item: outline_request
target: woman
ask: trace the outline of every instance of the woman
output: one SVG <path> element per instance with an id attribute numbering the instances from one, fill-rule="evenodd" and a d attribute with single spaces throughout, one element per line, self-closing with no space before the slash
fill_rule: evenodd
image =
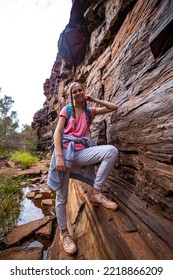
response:
<path id="1" fill-rule="evenodd" d="M 83 85 L 78 82 L 72 82 L 69 89 L 71 100 L 71 110 L 72 114 L 69 118 L 69 107 L 65 106 L 59 114 L 59 120 L 54 135 L 54 157 L 56 164 L 56 169 L 59 173 L 60 177 L 62 176 L 59 189 L 56 192 L 56 208 L 57 220 L 60 230 L 60 239 L 66 253 L 70 254 L 74 254 L 77 250 L 76 246 L 70 234 L 68 233 L 66 219 L 66 205 L 68 193 L 68 185 L 71 171 L 71 167 L 81 167 L 86 166 L 91 167 L 93 164 L 100 163 L 97 173 L 93 182 L 93 186 L 89 200 L 93 203 L 115 211 L 119 207 L 116 203 L 108 199 L 101 191 L 102 188 L 106 180 L 118 157 L 118 151 L 114 146 L 108 145 L 101 145 L 99 146 L 93 145 L 89 139 L 89 128 L 95 116 L 108 113 L 117 109 L 117 106 L 113 103 L 106 101 L 97 99 L 85 94 Z M 102 107 L 91 107 L 87 108 L 87 101 L 96 103 Z M 48 184 L 51 188 L 51 180 L 49 180 L 51 176 L 51 172 L 48 177 Z M 67 152 L 72 158 L 70 165 Z M 69 147 L 75 151 L 66 152 L 70 148 Z M 62 145 L 62 138 L 65 139 Z M 88 140 L 89 145 L 85 144 Z"/>

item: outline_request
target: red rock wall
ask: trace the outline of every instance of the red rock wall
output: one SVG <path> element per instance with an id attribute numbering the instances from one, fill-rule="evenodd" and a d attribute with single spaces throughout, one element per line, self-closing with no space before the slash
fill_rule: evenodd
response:
<path id="1" fill-rule="evenodd" d="M 48 148 L 57 120 L 57 113 L 68 100 L 67 87 L 70 81 L 77 80 L 86 83 L 86 91 L 93 96 L 106 99 L 116 103 L 119 107 L 115 113 L 107 114 L 105 118 L 101 117 L 96 118 L 91 130 L 93 141 L 105 141 L 116 146 L 120 150 L 119 162 L 111 174 L 106 185 L 112 197 L 119 203 L 121 211 L 128 215 L 136 226 L 138 231 L 146 243 L 159 259 L 173 259 L 173 253 L 173 137 L 173 44 L 170 33 L 172 27 L 173 1 L 146 0 L 130 1 L 121 0 L 93 1 L 79 1 L 73 1 L 70 21 L 61 35 L 58 42 L 59 51 L 50 76 L 44 84 L 44 92 L 46 99 L 43 109 L 34 114 L 33 126 L 37 131 L 43 148 Z"/>

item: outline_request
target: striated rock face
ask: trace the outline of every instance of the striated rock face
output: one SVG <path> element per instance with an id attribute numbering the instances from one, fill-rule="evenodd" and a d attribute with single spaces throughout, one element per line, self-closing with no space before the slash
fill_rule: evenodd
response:
<path id="1" fill-rule="evenodd" d="M 55 62 L 53 66 L 50 78 L 45 81 L 44 92 L 46 99 L 43 109 L 35 113 L 32 126 L 37 131 L 41 144 L 42 149 L 47 149 L 52 141 L 52 137 L 57 121 L 57 113 L 68 101 L 67 86 L 73 79 L 86 83 L 86 91 L 94 97 L 103 98 L 116 103 L 119 107 L 116 112 L 108 114 L 104 117 L 96 117 L 91 132 L 92 139 L 100 143 L 105 142 L 116 146 L 119 150 L 119 163 L 111 173 L 107 182 L 106 187 L 113 199 L 119 203 L 121 212 L 125 214 L 135 225 L 136 231 L 158 259 L 173 259 L 173 140 L 173 61 L 173 42 L 172 38 L 173 16 L 173 2 L 162 0 L 145 1 L 135 0 L 124 0 L 90 1 L 74 0 L 69 23 L 59 38 L 58 45 L 59 51 Z M 72 216 L 75 211 L 71 203 L 69 210 Z M 102 223 L 101 219 L 95 223 Z M 121 258 L 120 253 L 117 258 Z"/>
<path id="2" fill-rule="evenodd" d="M 131 221 L 131 226 L 127 216 L 120 211 L 112 211 L 91 205 L 88 199 L 89 186 L 88 186 L 74 180 L 71 183 L 69 190 L 68 219 L 68 227 L 76 243 L 78 250 L 73 256 L 67 256 L 63 250 L 60 242 L 58 230 L 55 236 L 54 241 L 48 251 L 47 259 L 67 259 L 80 260 L 78 259 L 87 260 L 98 260 L 133 259 L 144 260 L 157 259 L 157 258 L 145 243 L 136 229 L 135 225 Z"/>

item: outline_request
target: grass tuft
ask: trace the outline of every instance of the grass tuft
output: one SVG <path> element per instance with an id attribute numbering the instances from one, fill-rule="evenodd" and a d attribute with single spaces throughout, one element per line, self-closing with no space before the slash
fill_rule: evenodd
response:
<path id="1" fill-rule="evenodd" d="M 31 166 L 39 161 L 39 158 L 36 156 L 31 155 L 29 152 L 23 151 L 18 151 L 14 153 L 13 154 L 11 158 L 12 161 L 20 165 L 21 168 L 24 169 L 31 167 Z"/>
<path id="2" fill-rule="evenodd" d="M 0 176 L 0 226 L 0 241 L 3 237 L 8 231 L 15 223 L 20 213 L 20 203 L 22 196 L 20 185 L 21 178 L 16 179 L 12 178 L 7 178 L 1 175 Z"/>

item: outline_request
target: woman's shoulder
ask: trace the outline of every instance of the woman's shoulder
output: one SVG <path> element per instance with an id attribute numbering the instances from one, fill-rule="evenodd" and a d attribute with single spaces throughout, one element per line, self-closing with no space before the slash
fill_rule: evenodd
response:
<path id="1" fill-rule="evenodd" d="M 90 106 L 92 107 L 87 107 L 90 112 L 93 113 L 95 112 L 96 108 L 95 106 Z"/>
<path id="2" fill-rule="evenodd" d="M 95 110 L 96 107 L 95 106 L 86 107 L 90 110 Z"/>
<path id="3" fill-rule="evenodd" d="M 94 119 L 95 115 L 95 111 L 96 107 L 92 106 L 91 107 L 87 107 L 88 109 L 89 117 L 91 121 Z"/>
<path id="4" fill-rule="evenodd" d="M 60 111 L 58 114 L 59 116 L 63 116 L 67 118 L 68 113 L 67 109 L 66 105 L 67 106 L 66 104 Z"/>

